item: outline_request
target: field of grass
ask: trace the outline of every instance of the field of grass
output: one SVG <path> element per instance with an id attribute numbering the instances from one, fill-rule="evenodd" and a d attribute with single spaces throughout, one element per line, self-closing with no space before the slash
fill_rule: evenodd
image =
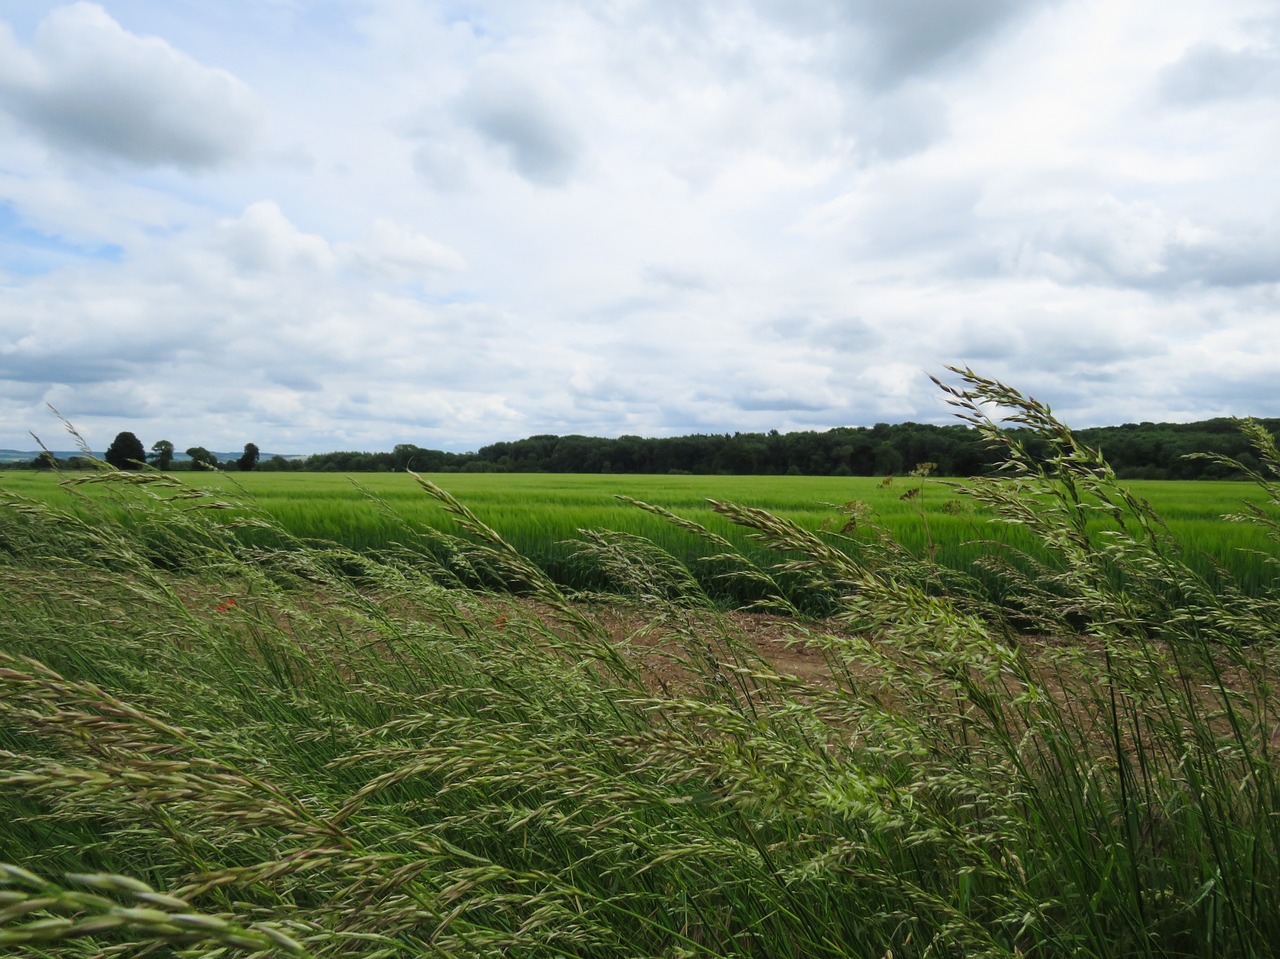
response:
<path id="1" fill-rule="evenodd" d="M 766 556 L 741 529 L 711 508 L 710 500 L 742 504 L 776 513 L 810 530 L 839 530 L 855 520 L 849 534 L 858 540 L 878 526 L 913 553 L 934 550 L 939 563 L 965 570 L 997 544 L 1036 551 L 1035 539 L 1019 526 L 998 521 L 994 511 L 957 492 L 951 480 L 898 477 L 888 483 L 878 478 L 528 474 L 451 474 L 435 478 L 518 549 L 570 588 L 592 588 L 597 582 L 574 558 L 581 529 L 617 531 L 646 538 L 710 579 L 721 567 L 698 562 L 721 551 L 714 545 L 619 498 L 626 497 L 655 505 L 706 527 L 758 561 Z M 249 505 L 299 539 L 329 541 L 361 552 L 435 548 L 425 530 L 452 531 L 451 517 L 407 474 L 208 473 L 181 474 L 183 483 L 236 503 Z M 1133 494 L 1150 502 L 1197 570 L 1210 576 L 1216 564 L 1230 571 L 1242 588 L 1254 592 L 1272 588 L 1277 572 L 1265 557 L 1275 553 L 1274 545 L 1257 525 L 1227 522 L 1222 518 L 1262 499 L 1261 490 L 1246 482 L 1126 482 Z M 48 472 L 0 472 L 0 493 L 76 508 L 75 500 L 58 487 L 68 479 Z"/>
<path id="2" fill-rule="evenodd" d="M 702 492 L 723 503 L 710 518 L 756 538 L 773 563 L 715 546 L 774 606 L 769 628 L 819 667 L 795 676 L 756 641 L 761 616 L 725 612 L 677 557 L 625 532 L 583 536 L 578 552 L 600 589 L 583 603 L 477 516 L 492 512 L 478 485 L 456 498 L 428 483 L 412 490 L 463 528 L 432 539 L 441 553 L 303 542 L 270 519 L 278 508 L 226 509 L 238 491 L 205 495 L 158 477 L 106 472 L 83 484 L 73 510 L 59 497 L 9 501 L 0 521 L 0 954 L 49 959 L 108 956 L 491 957 L 1116 957 L 1271 956 L 1280 937 L 1280 779 L 1276 771 L 1278 593 L 1225 590 L 1188 565 L 1148 509 L 1033 404 L 975 379 L 971 403 L 1014 405 L 1058 450 L 1049 471 L 1011 456 L 1010 478 L 974 487 L 974 514 L 997 518 L 1039 546 L 1041 559 L 1005 568 L 1002 593 L 884 538 L 836 539 L 757 506 L 734 482 L 711 480 Z M 542 501 L 567 487 L 550 477 Z"/>

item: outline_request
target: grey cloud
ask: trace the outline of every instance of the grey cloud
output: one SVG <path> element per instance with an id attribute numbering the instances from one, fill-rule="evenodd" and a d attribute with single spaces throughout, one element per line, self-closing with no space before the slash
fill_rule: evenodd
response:
<path id="1" fill-rule="evenodd" d="M 67 419 L 74 427 L 90 420 L 113 418 L 131 421 L 146 420 L 154 413 L 153 404 L 144 391 L 135 384 L 120 382 L 104 382 L 91 384 L 57 386 L 46 394 L 49 400 Z M 107 443 L 93 444 L 100 449 L 104 449 Z M 86 434 L 86 438 L 93 442 L 93 438 Z"/>
<path id="2" fill-rule="evenodd" d="M 241 388 L 226 388 L 219 392 L 211 392 L 206 399 L 204 405 L 208 412 L 221 416 L 233 416 L 247 412 L 255 408 L 248 390 Z M 249 375 L 245 380 L 252 380 L 257 378 Z"/>
<path id="3" fill-rule="evenodd" d="M 475 77 L 457 102 L 457 109 L 462 120 L 483 138 L 506 152 L 513 167 L 527 180 L 540 186 L 564 186 L 570 181 L 581 160 L 583 149 L 579 136 L 567 118 L 567 107 L 560 105 L 526 79 L 499 71 L 483 71 Z"/>
<path id="4" fill-rule="evenodd" d="M 784 340 L 805 339 L 812 338 L 820 323 L 816 318 L 800 313 L 792 315 L 783 315 L 757 324 L 756 328 L 757 332 L 766 336 Z"/>
<path id="5" fill-rule="evenodd" d="M 849 354 L 857 354 L 866 352 L 880 345 L 884 340 L 883 335 L 866 323 L 857 318 L 844 320 L 833 320 L 826 323 L 820 330 L 820 334 L 812 345 Z"/>
<path id="6" fill-rule="evenodd" d="M 709 281 L 702 273 L 686 267 L 646 265 L 642 273 L 643 280 L 648 284 L 680 292 L 702 292 L 709 289 Z"/>
<path id="7" fill-rule="evenodd" d="M 414 171 L 432 188 L 449 193 L 459 192 L 469 188 L 471 184 L 466 157 L 457 147 L 439 135 L 423 143 L 413 152 L 411 161 Z"/>
<path id="8" fill-rule="evenodd" d="M 74 322 L 61 323 L 58 316 L 59 306 L 69 309 L 65 304 L 52 303 L 34 307 L 32 317 L 6 324 L 13 344 L 0 350 L 0 378 L 33 383 L 78 385 L 126 380 L 139 377 L 142 371 L 176 362 L 184 353 L 205 351 L 207 346 L 200 332 L 156 323 L 140 325 L 128 314 L 85 316 Z M 117 322 L 129 323 L 132 328 L 115 328 Z"/>
<path id="9" fill-rule="evenodd" d="M 736 394 L 732 398 L 733 404 L 741 409 L 749 411 L 801 411 L 812 412 L 828 409 L 829 403 L 819 402 L 796 395 L 784 389 L 765 389 Z"/>
<path id="10" fill-rule="evenodd" d="M 1085 366 L 1059 374 L 1058 370 L 1045 375 L 1045 384 L 1039 392 L 1040 397 L 1051 402 L 1055 413 L 1064 422 L 1076 428 L 1149 420 L 1169 421 L 1178 419 L 1180 388 L 1189 378 L 1179 371 L 1158 380 L 1158 394 L 1153 394 L 1140 363 L 1118 363 L 1105 370 Z M 1204 412 L 1183 419 L 1200 419 L 1212 414 Z"/>
<path id="11" fill-rule="evenodd" d="M 1123 323 L 1029 314 L 1019 328 L 1020 334 L 1008 359 L 1017 370 L 1068 373 L 1071 381 L 1110 382 L 1133 362 L 1150 360 L 1168 353 L 1168 344 L 1161 336 L 1144 331 L 1127 333 Z"/>
<path id="12" fill-rule="evenodd" d="M 475 165 L 476 143 L 461 137 L 453 117 L 433 106 L 406 126 L 406 134 L 417 143 L 411 156 L 411 166 L 419 178 L 433 189 L 446 193 L 460 193 L 469 191 L 474 185 L 472 172 Z M 461 111 L 460 101 L 454 101 L 454 112 Z"/>
<path id="13" fill-rule="evenodd" d="M 972 51 L 1019 16 L 1037 6 L 1020 0 L 951 0 L 942 4 L 932 0 L 858 0 L 847 7 L 849 15 L 869 32 L 861 50 L 863 60 L 860 70 L 877 86 L 892 86 L 907 77 L 929 72 Z"/>
<path id="14" fill-rule="evenodd" d="M 961 364 L 1011 359 L 1023 349 L 1023 339 L 1018 329 L 1012 328 L 1006 323 L 994 323 L 964 320 L 948 333 L 940 334 L 942 352 Z"/>
<path id="15" fill-rule="evenodd" d="M 728 418 L 716 411 L 705 411 L 697 407 L 671 405 L 658 407 L 652 428 L 645 431 L 645 435 L 658 436 L 674 436 L 723 431 L 727 427 Z"/>
<path id="16" fill-rule="evenodd" d="M 32 49 L 23 49 L 0 23 L 0 107 L 52 146 L 74 156 L 93 155 L 145 165 L 169 165 L 194 168 L 219 166 L 246 152 L 263 121 L 261 106 L 247 86 L 225 71 L 207 68 L 156 38 L 143 38 L 127 32 L 98 5 L 81 1 L 55 10 L 38 27 Z"/>
<path id="17" fill-rule="evenodd" d="M 921 256 L 943 254 L 950 258 L 972 241 L 977 223 L 975 211 L 983 196 L 983 185 L 976 179 L 939 176 L 929 179 L 902 177 L 892 174 L 866 185 L 852 210 L 842 216 L 853 251 L 861 258 L 879 259 L 903 255 Z"/>
<path id="18" fill-rule="evenodd" d="M 913 83 L 870 102 L 864 110 L 850 120 L 849 127 L 868 152 L 887 160 L 899 159 L 919 152 L 934 144 L 950 131 L 948 106 L 937 92 Z"/>
<path id="19" fill-rule="evenodd" d="M 41 400 L 48 384 L 31 382 L 26 380 L 6 379 L 0 373 L 0 396 L 7 400 L 23 403 L 35 403 Z"/>
<path id="20" fill-rule="evenodd" d="M 926 75 L 965 59 L 1002 31 L 1047 5 L 1046 0 L 950 0 L 940 3 L 934 0 L 756 0 L 763 14 L 791 29 L 807 35 L 824 29 L 836 37 L 832 52 L 839 67 L 857 77 L 873 89 L 882 91 L 895 87 L 908 78 Z"/>
<path id="21" fill-rule="evenodd" d="M 1212 415 L 1273 416 L 1280 412 L 1280 401 L 1276 397 L 1275 385 L 1280 376 L 1280 363 L 1272 363 L 1270 369 L 1235 373 L 1229 377 L 1199 375 L 1187 378 L 1176 384 L 1173 402 L 1181 399 L 1188 410 L 1197 411 L 1190 418 L 1201 418 Z"/>
<path id="22" fill-rule="evenodd" d="M 268 377 L 271 382 L 297 392 L 321 392 L 324 388 L 318 380 L 308 375 L 284 371 L 268 371 Z"/>
<path id="23" fill-rule="evenodd" d="M 0 355 L 0 379 L 31 383 L 50 384 L 54 383 L 80 384 L 123 379 L 136 373 L 138 366 L 128 361 L 107 356 L 89 356 L 74 354 L 42 355 L 35 356 L 18 353 Z"/>
<path id="24" fill-rule="evenodd" d="M 762 334 L 788 342 L 800 342 L 812 349 L 828 353 L 860 354 L 867 352 L 883 342 L 884 337 L 861 317 L 833 317 L 796 315 L 779 317 L 760 325 L 759 329 Z"/>
<path id="25" fill-rule="evenodd" d="M 1045 273 L 1062 282 L 1129 286 L 1136 285 L 1150 285 L 1158 279 L 1164 283 L 1163 243 L 1157 238 L 1140 245 L 1119 231 L 1109 232 L 1097 226 L 1072 225 L 1047 237 L 1035 238 L 1023 255 L 1025 261 L 1028 256 L 1039 261 L 1030 272 Z"/>
<path id="26" fill-rule="evenodd" d="M 1158 86 L 1161 96 L 1168 102 L 1180 104 L 1199 104 L 1221 100 L 1257 96 L 1280 97 L 1280 52 L 1274 49 L 1262 50 L 1249 49 L 1234 51 L 1213 44 L 1201 43 L 1191 48 L 1175 63 L 1163 69 L 1159 77 Z"/>
<path id="27" fill-rule="evenodd" d="M 937 349 L 944 358 L 925 363 L 930 372 L 941 373 L 943 365 L 969 365 L 986 375 L 1000 379 L 1039 399 L 1050 402 L 1067 423 L 1081 427 L 1104 421 L 1118 422 L 1119 410 L 1141 404 L 1139 398 L 1156 383 L 1169 380 L 1171 346 L 1165 330 L 1133 323 L 1130 316 L 1108 316 L 1091 308 L 1063 311 L 1027 308 L 997 319 L 970 319 L 954 330 L 939 329 Z M 1162 404 L 1170 391 L 1160 388 Z"/>
<path id="28" fill-rule="evenodd" d="M 1198 283 L 1209 286 L 1238 287 L 1280 282 L 1280 237 L 1262 236 L 1258 237 L 1233 237 L 1229 240 L 1206 244 L 1191 244 L 1176 241 L 1168 248 L 1166 257 L 1167 277 L 1175 284 Z"/>
<path id="29" fill-rule="evenodd" d="M 1218 229 L 1205 228 L 1170 219 L 1161 210 L 1121 205 L 1113 201 L 1072 217 L 1066 222 L 1025 239 L 1019 267 L 1070 283 L 1086 283 L 1156 290 L 1173 290 L 1193 285 L 1234 288 L 1280 281 L 1280 234 L 1268 228 L 1235 224 Z"/>

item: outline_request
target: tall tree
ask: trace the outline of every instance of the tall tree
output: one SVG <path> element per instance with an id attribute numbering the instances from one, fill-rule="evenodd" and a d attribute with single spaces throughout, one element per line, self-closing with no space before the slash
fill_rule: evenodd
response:
<path id="1" fill-rule="evenodd" d="M 105 453 L 105 459 L 107 463 L 120 470 L 135 470 L 145 465 L 146 461 L 146 451 L 141 441 L 131 432 L 124 431 L 118 434 L 115 439 Z"/>
<path id="2" fill-rule="evenodd" d="M 259 449 L 254 443 L 246 443 L 242 456 L 236 461 L 238 469 L 242 471 L 252 471 L 258 463 L 260 454 Z"/>
<path id="3" fill-rule="evenodd" d="M 164 471 L 168 471 L 172 462 L 175 450 L 174 444 L 167 440 L 160 440 L 152 445 L 152 460 L 159 470 Z"/>
<path id="4" fill-rule="evenodd" d="M 187 456 L 192 460 L 194 467 L 198 469 L 205 468 L 214 469 L 218 461 L 216 456 L 205 448 L 201 447 L 192 447 L 185 451 Z"/>

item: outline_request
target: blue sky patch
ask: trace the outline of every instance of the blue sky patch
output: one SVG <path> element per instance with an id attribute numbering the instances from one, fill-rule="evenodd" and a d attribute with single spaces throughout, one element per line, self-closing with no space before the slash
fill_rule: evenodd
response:
<path id="1" fill-rule="evenodd" d="M 123 254 L 123 248 L 112 243 L 93 246 L 72 243 L 32 228 L 21 219 L 11 205 L 0 203 L 0 271 L 11 275 L 32 276 L 47 273 L 77 262 L 90 261 L 119 263 Z"/>

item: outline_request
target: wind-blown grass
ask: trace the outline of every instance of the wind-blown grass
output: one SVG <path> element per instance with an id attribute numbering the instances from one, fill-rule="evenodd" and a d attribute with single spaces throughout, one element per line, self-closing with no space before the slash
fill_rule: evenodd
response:
<path id="1" fill-rule="evenodd" d="M 463 526 L 442 551 L 369 554 L 300 540 L 161 476 L 103 472 L 75 511 L 15 500 L 0 516 L 0 814 L 0 951 L 36 956 L 138 955 L 151 945 L 177 955 L 448 956 L 1270 956 L 1280 933 L 1280 796 L 1274 770 L 1276 597 L 1238 592 L 1190 567 L 1159 519 L 1038 403 L 964 370 L 949 392 L 961 413 L 1007 450 L 1006 477 L 972 484 L 966 495 L 1044 546 L 1034 557 L 996 550 L 987 561 L 1003 591 L 862 528 L 825 533 L 759 509 L 717 501 L 713 510 L 782 560 L 763 565 L 713 528 L 650 506 L 639 511 L 698 541 L 772 609 L 786 611 L 793 641 L 827 656 L 824 675 L 802 681 L 756 653 L 746 617 L 725 614 L 680 561 L 631 532 L 591 531 L 574 550 L 610 595 L 573 596 L 452 495 L 423 479 L 419 488 Z M 996 403 L 1053 445 L 1047 466 L 1026 459 L 1014 435 L 983 414 Z M 790 598 L 816 592 L 832 617 L 808 619 Z M 257 545 L 241 536 L 246 521 L 269 533 Z"/>

